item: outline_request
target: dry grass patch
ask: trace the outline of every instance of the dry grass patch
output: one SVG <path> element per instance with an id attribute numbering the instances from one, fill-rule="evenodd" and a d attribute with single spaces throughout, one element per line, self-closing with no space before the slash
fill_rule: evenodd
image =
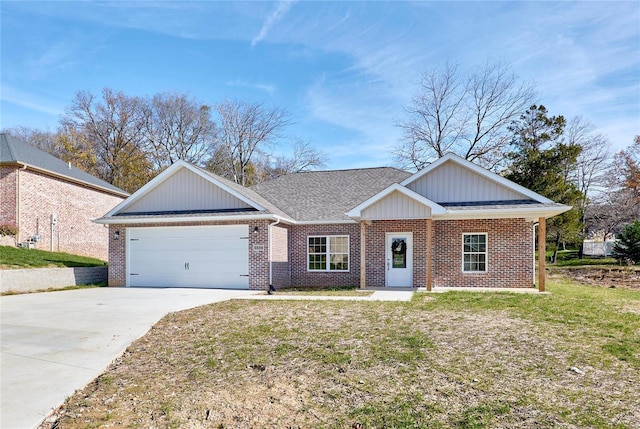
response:
<path id="1" fill-rule="evenodd" d="M 551 296 L 457 292 L 425 296 L 419 293 L 411 303 L 354 302 L 240 301 L 208 306 L 168 315 L 89 386 L 69 399 L 58 415 L 58 428 L 114 427 L 247 428 L 511 428 L 640 427 L 640 342 L 640 316 L 623 309 L 636 308 L 640 300 L 638 292 L 580 287 L 557 280 L 550 285 Z M 585 373 L 571 371 L 572 366 Z"/>

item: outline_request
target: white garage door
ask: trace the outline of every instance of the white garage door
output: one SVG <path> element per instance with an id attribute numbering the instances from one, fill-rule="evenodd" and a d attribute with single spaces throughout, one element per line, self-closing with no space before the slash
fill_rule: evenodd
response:
<path id="1" fill-rule="evenodd" d="M 230 225 L 232 226 L 166 227 L 131 228 L 127 230 L 128 278 L 128 286 L 147 287 L 185 287 L 249 289 L 248 266 L 248 225 Z"/>

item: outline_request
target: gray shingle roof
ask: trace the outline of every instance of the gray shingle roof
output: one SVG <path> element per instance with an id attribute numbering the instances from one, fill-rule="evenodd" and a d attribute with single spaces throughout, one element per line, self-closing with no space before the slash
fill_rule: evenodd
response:
<path id="1" fill-rule="evenodd" d="M 41 170 L 45 170 L 59 176 L 64 176 L 92 187 L 97 187 L 112 192 L 121 196 L 126 197 L 128 193 L 73 166 L 69 167 L 69 164 L 41 150 L 31 146 L 5 133 L 0 133 L 0 164 L 24 164 Z"/>
<path id="2" fill-rule="evenodd" d="M 281 177 L 255 186 L 250 188 L 298 221 L 333 221 L 352 220 L 344 214 L 351 209 L 394 183 L 399 183 L 412 175 L 408 172 L 389 167 L 360 169 L 306 172 L 285 175 Z"/>
<path id="3" fill-rule="evenodd" d="M 243 195 L 243 196 L 265 208 L 267 212 L 278 216 L 293 219 L 292 217 L 275 205 L 253 190 L 253 189 L 245 187 L 208 171 L 200 167 L 194 166 L 206 174 L 221 182 L 239 194 Z"/>

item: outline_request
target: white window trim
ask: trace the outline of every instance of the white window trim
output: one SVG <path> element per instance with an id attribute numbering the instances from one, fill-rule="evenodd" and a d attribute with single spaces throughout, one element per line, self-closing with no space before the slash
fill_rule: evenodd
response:
<path id="1" fill-rule="evenodd" d="M 488 232 L 463 232 L 461 239 L 462 244 L 461 265 L 461 269 L 463 274 L 480 274 L 488 272 L 489 264 L 489 258 L 488 256 L 489 252 L 488 239 Z M 464 252 L 465 235 L 485 235 L 485 252 Z M 485 254 L 485 271 L 466 271 L 464 258 L 465 254 Z"/>
<path id="2" fill-rule="evenodd" d="M 306 266 L 306 271 L 310 273 L 319 272 L 324 273 L 328 272 L 333 273 L 345 273 L 350 272 L 351 260 L 350 236 L 342 234 L 340 235 L 310 235 L 306 237 L 306 258 L 305 262 Z M 347 238 L 347 245 L 348 249 L 346 253 L 347 255 L 347 270 L 330 270 L 330 237 L 339 238 Z M 327 252 L 326 253 L 327 258 L 326 261 L 326 267 L 324 270 L 320 269 L 309 269 L 309 238 L 326 238 L 327 242 L 326 243 Z M 343 254 L 342 252 L 337 254 Z"/>

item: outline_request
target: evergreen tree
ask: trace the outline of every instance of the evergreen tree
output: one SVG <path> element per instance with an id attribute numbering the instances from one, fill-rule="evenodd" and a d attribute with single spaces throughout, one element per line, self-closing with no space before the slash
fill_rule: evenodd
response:
<path id="1" fill-rule="evenodd" d="M 636 264 L 640 263 L 640 221 L 636 220 L 633 223 L 626 225 L 619 235 L 618 240 L 614 245 L 612 251 L 612 255 L 620 262 L 630 262 Z"/>
<path id="2" fill-rule="evenodd" d="M 516 121 L 511 125 L 513 151 L 508 154 L 510 165 L 505 177 L 556 202 L 577 207 L 584 195 L 569 178 L 574 168 L 582 148 L 578 144 L 566 143 L 562 139 L 566 124 L 564 116 L 549 116 L 546 107 L 533 105 Z M 575 208 L 549 220 L 547 231 L 547 239 L 551 238 L 555 242 L 553 262 L 555 262 L 559 245 L 564 240 L 578 238 L 581 229 L 579 212 Z"/>

